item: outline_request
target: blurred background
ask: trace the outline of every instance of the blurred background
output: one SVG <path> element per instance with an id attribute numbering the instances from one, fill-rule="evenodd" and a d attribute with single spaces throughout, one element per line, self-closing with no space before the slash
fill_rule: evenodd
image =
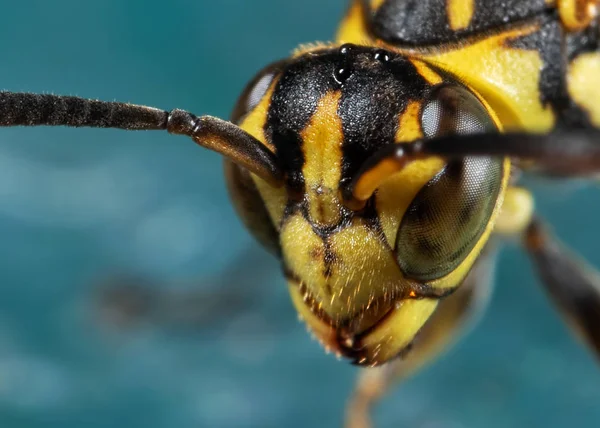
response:
<path id="1" fill-rule="evenodd" d="M 298 322 L 276 262 L 253 242 L 235 217 L 226 195 L 219 156 L 202 150 L 184 138 L 157 133 L 128 133 L 121 130 L 1 129 L 0 150 L 0 427 L 145 427 L 339 427 L 356 368 L 325 354 Z M 346 6 L 346 0 L 235 0 L 205 1 L 104 0 L 99 2 L 30 0 L 4 3 L 0 31 L 0 88 L 15 91 L 49 92 L 124 101 L 227 117 L 244 84 L 265 64 L 287 55 L 299 43 L 330 39 Z M 377 427 L 597 427 L 600 420 L 600 374 L 593 358 L 568 333 L 539 286 L 517 244 L 501 252 L 494 298 L 484 319 L 470 335 L 441 360 L 394 391 L 376 410 Z M 539 209 L 565 241 L 599 266 L 597 218 L 600 212 L 600 194 L 595 186 L 573 183 L 556 185 L 535 181 Z"/>

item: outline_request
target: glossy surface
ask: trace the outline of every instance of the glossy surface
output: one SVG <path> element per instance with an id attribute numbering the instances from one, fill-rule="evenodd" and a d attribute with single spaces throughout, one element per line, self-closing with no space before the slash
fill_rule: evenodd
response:
<path id="1" fill-rule="evenodd" d="M 0 140 L 0 356 L 0 427 L 222 427 L 339 426 L 355 368 L 326 355 L 298 322 L 277 264 L 256 246 L 236 218 L 227 197 L 219 156 L 202 150 L 184 138 L 158 134 L 111 131 L 47 129 L 2 129 Z M 245 83 L 263 66 L 286 55 L 299 43 L 332 38 L 345 6 L 342 0 L 283 2 L 271 0 L 209 2 L 174 0 L 169 3 L 109 0 L 90 4 L 69 0 L 52 3 L 37 1 L 5 5 L 0 33 L 1 87 L 8 90 L 50 92 L 135 102 L 167 108 L 177 107 L 227 118 Z M 600 375 L 593 358 L 571 337 L 541 291 L 522 252 L 512 248 L 502 254 L 496 292 L 489 311 L 475 331 L 450 354 L 388 397 L 376 413 L 377 426 L 464 427 L 596 427 L 599 419 Z M 98 326 L 93 313 L 94 282 L 116 271 L 138 274 L 175 293 L 197 288 L 194 279 L 205 278 L 203 291 L 233 284 L 249 307 L 240 310 L 229 300 L 233 314 L 203 320 L 203 328 L 154 328 L 146 325 L 120 333 Z M 537 181 L 538 208 L 555 226 L 556 233 L 595 264 L 600 265 L 597 241 L 600 192 L 592 186 L 542 184 Z"/>

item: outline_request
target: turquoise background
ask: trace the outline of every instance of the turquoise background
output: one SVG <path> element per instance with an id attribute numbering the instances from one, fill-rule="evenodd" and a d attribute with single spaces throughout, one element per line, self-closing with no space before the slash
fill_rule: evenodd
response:
<path id="1" fill-rule="evenodd" d="M 219 156 L 202 150 L 180 136 L 104 130 L 32 129 L 0 129 L 0 427 L 145 427 L 339 427 L 356 368 L 325 354 L 297 320 L 276 263 L 256 246 L 238 222 L 227 200 Z M 0 31 L 0 87 L 8 90 L 46 92 L 127 101 L 226 117 L 246 82 L 262 66 L 289 53 L 299 43 L 330 39 L 346 5 L 343 0 L 275 1 L 106 0 L 98 2 L 30 0 L 3 4 Z M 570 335 L 546 299 L 520 249 L 513 242 L 500 257 L 495 295 L 489 311 L 476 329 L 447 356 L 394 391 L 376 411 L 377 427 L 597 427 L 600 420 L 600 375 L 593 358 Z M 579 183 L 559 184 L 534 181 L 539 209 L 565 241 L 600 266 L 596 221 L 600 208 L 597 188 Z M 163 306 L 180 296 L 174 310 L 156 310 L 163 320 L 143 319 L 131 328 L 119 329 L 99 319 L 98 300 L 103 281 L 115 274 L 130 274 L 149 279 Z M 199 294 L 222 291 L 217 304 Z"/>

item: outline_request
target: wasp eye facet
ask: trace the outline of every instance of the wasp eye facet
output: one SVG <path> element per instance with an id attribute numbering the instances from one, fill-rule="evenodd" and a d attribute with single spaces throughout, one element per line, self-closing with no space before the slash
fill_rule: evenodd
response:
<path id="1" fill-rule="evenodd" d="M 466 87 L 445 84 L 436 88 L 422 110 L 421 122 L 424 136 L 428 138 L 433 138 L 451 134 L 470 134 L 496 131 L 496 126 L 482 103 Z"/>
<path id="2" fill-rule="evenodd" d="M 461 160 L 452 161 L 423 187 L 404 214 L 396 239 L 396 252 L 399 265 L 407 276 L 420 281 L 430 281 L 441 278 L 456 269 L 472 250 L 485 230 L 496 206 L 504 172 L 502 159 L 467 157 Z M 422 111 L 422 126 L 424 134 L 428 139 L 450 134 L 464 134 L 496 132 L 497 128 L 481 102 L 466 88 L 456 85 L 444 85 L 435 89 Z"/>
<path id="3" fill-rule="evenodd" d="M 420 281 L 428 281 L 440 278 L 450 273 L 462 262 L 475 246 L 487 225 L 496 205 L 503 175 L 502 160 L 487 158 L 466 158 L 463 160 L 450 163 L 428 183 L 422 188 L 413 201 L 404 216 L 397 235 L 396 248 L 399 266 L 407 276 Z"/>

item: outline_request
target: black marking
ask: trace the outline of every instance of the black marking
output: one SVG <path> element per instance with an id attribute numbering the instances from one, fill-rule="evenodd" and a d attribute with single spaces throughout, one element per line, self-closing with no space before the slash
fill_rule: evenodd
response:
<path id="1" fill-rule="evenodd" d="M 332 247 L 331 243 L 328 238 L 323 240 L 324 248 L 324 255 L 323 259 L 324 263 L 324 273 L 323 271 L 324 278 L 329 279 L 333 274 L 333 270 L 336 265 L 340 262 L 339 257 L 335 252 Z M 326 287 L 328 292 L 331 297 L 332 294 L 331 286 L 327 280 Z"/>
<path id="2" fill-rule="evenodd" d="M 564 31 L 559 21 L 554 17 L 546 17 L 539 30 L 533 33 L 511 41 L 508 46 L 523 49 L 534 50 L 540 53 L 543 63 L 541 72 L 539 88 L 540 94 L 540 102 L 544 105 L 550 105 L 555 113 L 558 127 L 579 128 L 593 128 L 589 113 L 577 105 L 569 95 L 567 83 L 568 63 L 576 52 L 582 53 L 593 50 L 598 48 L 599 38 L 597 25 L 592 26 L 589 30 L 572 35 Z"/>
<path id="3" fill-rule="evenodd" d="M 347 81 L 342 92 L 338 111 L 342 124 L 344 139 L 343 146 L 342 181 L 352 179 L 367 158 L 383 146 L 394 143 L 396 133 L 399 125 L 398 118 L 410 100 L 424 98 L 431 86 L 418 72 L 412 63 L 401 56 L 389 53 L 389 60 L 385 63 L 375 58 L 375 53 L 383 54 L 378 50 L 361 56 L 357 62 L 353 78 Z"/>
<path id="4" fill-rule="evenodd" d="M 550 11 L 544 0 L 475 0 L 475 6 L 474 14 L 470 23 L 465 29 L 455 31 L 451 29 L 447 13 L 446 0 L 388 0 L 373 13 L 366 12 L 366 22 L 371 33 L 374 37 L 395 45 L 410 46 L 433 46 L 446 43 L 457 42 L 464 38 L 478 33 L 495 31 L 507 26 Z M 370 11 L 368 0 L 363 0 L 363 7 L 365 11 Z"/>
<path id="5" fill-rule="evenodd" d="M 554 16 L 547 17 L 542 20 L 539 30 L 519 38 L 508 41 L 507 47 L 539 52 L 541 58 L 543 63 L 540 75 L 539 91 L 540 93 L 540 102 L 544 105 L 550 104 L 556 113 L 563 111 L 569 105 L 569 97 L 567 92 L 565 76 L 566 72 L 566 57 L 563 53 L 563 30 L 561 24 L 556 20 Z"/>
<path id="6" fill-rule="evenodd" d="M 323 63 L 328 61 L 321 55 L 306 56 L 301 60 L 292 63 L 283 73 L 276 86 L 268 113 L 265 134 L 266 138 L 275 146 L 277 156 L 280 160 L 285 173 L 288 187 L 299 192 L 303 191 L 304 185 L 304 178 L 302 174 L 302 169 L 304 162 L 301 133 L 308 124 L 317 108 L 318 102 L 323 95 L 331 85 L 323 71 Z"/>
<path id="7" fill-rule="evenodd" d="M 575 33 L 566 33 L 566 53 L 569 63 L 576 59 L 580 55 L 591 52 L 596 52 L 600 51 L 600 21 L 596 20 L 589 27 L 582 31 Z M 562 111 L 558 119 L 558 125 L 567 128 L 594 128 L 591 118 L 590 113 L 582 108 L 571 99 L 568 107 Z"/>
<path id="8" fill-rule="evenodd" d="M 566 49 L 569 62 L 579 55 L 584 53 L 598 51 L 600 50 L 600 24 L 598 21 L 594 21 L 589 27 L 582 31 L 574 33 L 566 33 Z"/>

